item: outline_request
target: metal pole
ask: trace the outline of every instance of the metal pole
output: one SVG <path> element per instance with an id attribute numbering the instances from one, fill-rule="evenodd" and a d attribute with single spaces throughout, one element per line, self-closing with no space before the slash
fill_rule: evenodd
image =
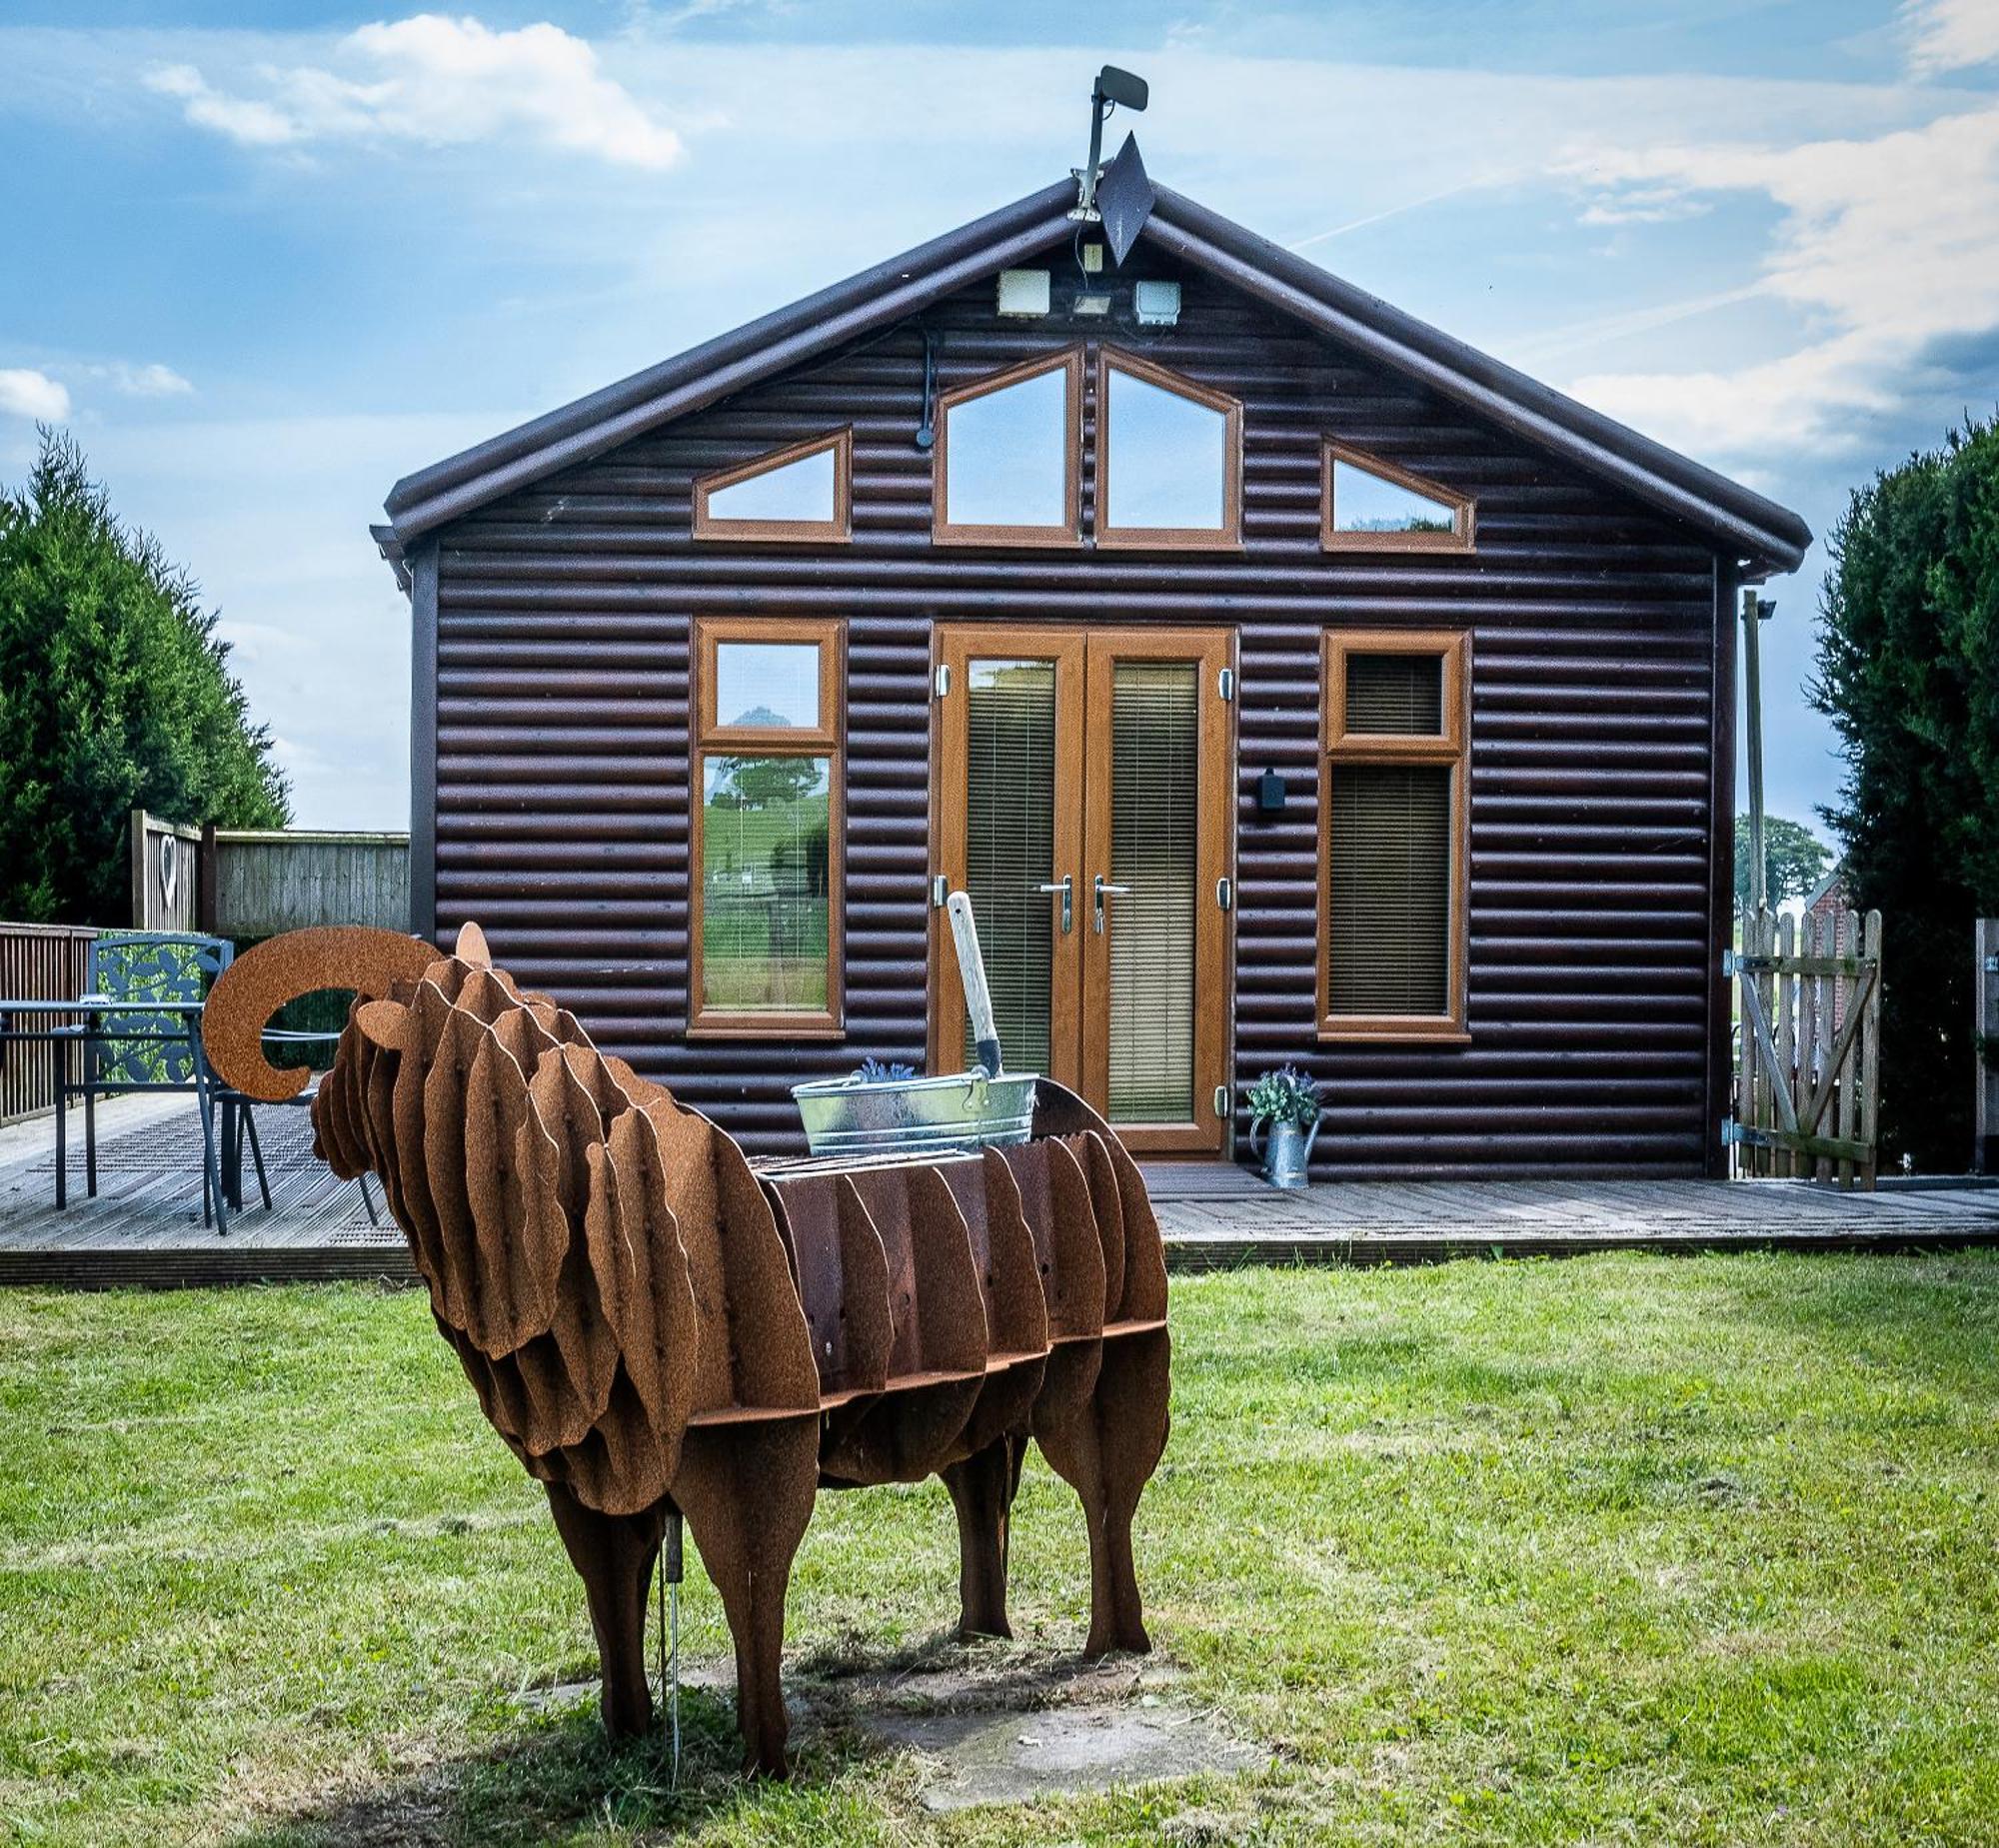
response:
<path id="1" fill-rule="evenodd" d="M 1999 1172 L 1999 919 L 1982 919 L 1975 924 L 1974 960 L 1976 1101 L 1973 1170 L 1988 1174 Z"/>
<path id="2" fill-rule="evenodd" d="M 1741 596 L 1744 651 L 1745 724 L 1750 844 L 1749 916 L 1761 914 L 1767 902 L 1764 836 L 1763 765 L 1759 651 L 1760 603 L 1755 587 L 1744 587 Z"/>
<path id="3" fill-rule="evenodd" d="M 680 1508 L 669 1505 L 659 1564 L 659 1581 L 662 1606 L 659 1638 L 662 1696 L 668 1707 L 672 1757 L 671 1774 L 673 1787 L 678 1788 L 681 1765 L 679 1594 L 684 1575 L 683 1520 Z"/>

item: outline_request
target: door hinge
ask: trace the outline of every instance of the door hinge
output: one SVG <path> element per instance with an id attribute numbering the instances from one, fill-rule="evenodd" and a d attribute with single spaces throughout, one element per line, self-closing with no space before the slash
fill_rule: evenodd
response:
<path id="1" fill-rule="evenodd" d="M 938 664 L 934 674 L 934 692 L 936 698 L 943 699 L 949 696 L 951 681 L 951 671 L 948 664 Z"/>
<path id="2" fill-rule="evenodd" d="M 1219 910 L 1225 913 L 1232 911 L 1233 896 L 1232 881 L 1225 876 L 1217 880 L 1216 891 L 1216 902 Z"/>
<path id="3" fill-rule="evenodd" d="M 1235 673 L 1233 669 L 1224 667 L 1219 671 L 1217 686 L 1218 698 L 1225 703 L 1233 701 L 1235 692 Z"/>
<path id="4" fill-rule="evenodd" d="M 934 909 L 945 909 L 949 895 L 949 884 L 948 877 L 944 875 L 936 875 L 931 882 L 931 902 Z"/>
<path id="5" fill-rule="evenodd" d="M 1212 1100 L 1215 1115 L 1220 1119 L 1227 1120 L 1231 1113 L 1229 1088 L 1225 1085 L 1218 1085 L 1214 1088 Z"/>

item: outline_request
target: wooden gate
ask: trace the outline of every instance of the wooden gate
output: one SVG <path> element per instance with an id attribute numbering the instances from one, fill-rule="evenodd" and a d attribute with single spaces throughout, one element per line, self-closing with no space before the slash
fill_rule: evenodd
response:
<path id="1" fill-rule="evenodd" d="M 1764 911 L 1743 921 L 1743 949 L 1725 955 L 1724 971 L 1738 979 L 1739 1013 L 1735 1114 L 1724 1126 L 1724 1140 L 1734 1146 L 1737 1176 L 1837 1179 L 1842 1186 L 1875 1186 L 1878 1130 L 1878 1071 L 1882 923 L 1877 910 L 1860 919 L 1850 911 L 1796 921 Z"/>

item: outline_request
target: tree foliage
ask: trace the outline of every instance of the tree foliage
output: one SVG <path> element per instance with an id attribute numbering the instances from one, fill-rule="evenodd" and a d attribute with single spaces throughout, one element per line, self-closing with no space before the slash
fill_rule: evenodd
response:
<path id="1" fill-rule="evenodd" d="M 1832 858 L 1830 849 L 1804 825 L 1779 817 L 1764 817 L 1765 898 L 1772 910 L 1788 900 L 1807 898 L 1820 883 Z M 1750 817 L 1745 813 L 1736 820 L 1734 882 L 1736 911 L 1745 914 L 1750 906 L 1751 866 Z"/>
<path id="2" fill-rule="evenodd" d="M 1999 914 L 1999 425 L 1970 424 L 1935 452 L 1918 455 L 1857 491 L 1830 541 L 1833 562 L 1822 599 L 1817 671 L 1810 695 L 1841 734 L 1849 771 L 1827 819 L 1846 845 L 1845 864 L 1857 904 L 1884 914 L 1884 978 L 1881 1098 L 1884 1147 L 1927 1168 L 1961 1168 L 1968 1158 L 1975 1050 L 1972 985 L 1973 920 Z"/>
<path id="3" fill-rule="evenodd" d="M 121 528 L 72 437 L 44 429 L 39 457 L 19 495 L 0 498 L 0 919 L 114 924 L 129 921 L 128 816 L 136 806 L 187 825 L 282 826 L 289 818 L 288 786 L 272 761 L 269 730 L 251 723 L 243 693 L 226 668 L 228 651 L 188 574 L 168 562 L 153 539 Z"/>

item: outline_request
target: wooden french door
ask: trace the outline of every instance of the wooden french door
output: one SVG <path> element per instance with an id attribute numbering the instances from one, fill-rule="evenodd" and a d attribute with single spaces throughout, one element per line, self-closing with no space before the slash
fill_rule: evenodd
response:
<path id="1" fill-rule="evenodd" d="M 1227 631 L 1030 630 L 954 627 L 939 630 L 933 875 L 972 894 L 1007 1067 L 1045 1073 L 1081 1092 L 1137 1151 L 1218 1152 L 1226 1122 L 1215 1101 L 1227 1058 L 1234 746 L 1221 681 L 1232 654 Z M 962 1070 L 970 1058 L 963 994 L 944 912 L 932 919 L 931 1069 Z"/>

